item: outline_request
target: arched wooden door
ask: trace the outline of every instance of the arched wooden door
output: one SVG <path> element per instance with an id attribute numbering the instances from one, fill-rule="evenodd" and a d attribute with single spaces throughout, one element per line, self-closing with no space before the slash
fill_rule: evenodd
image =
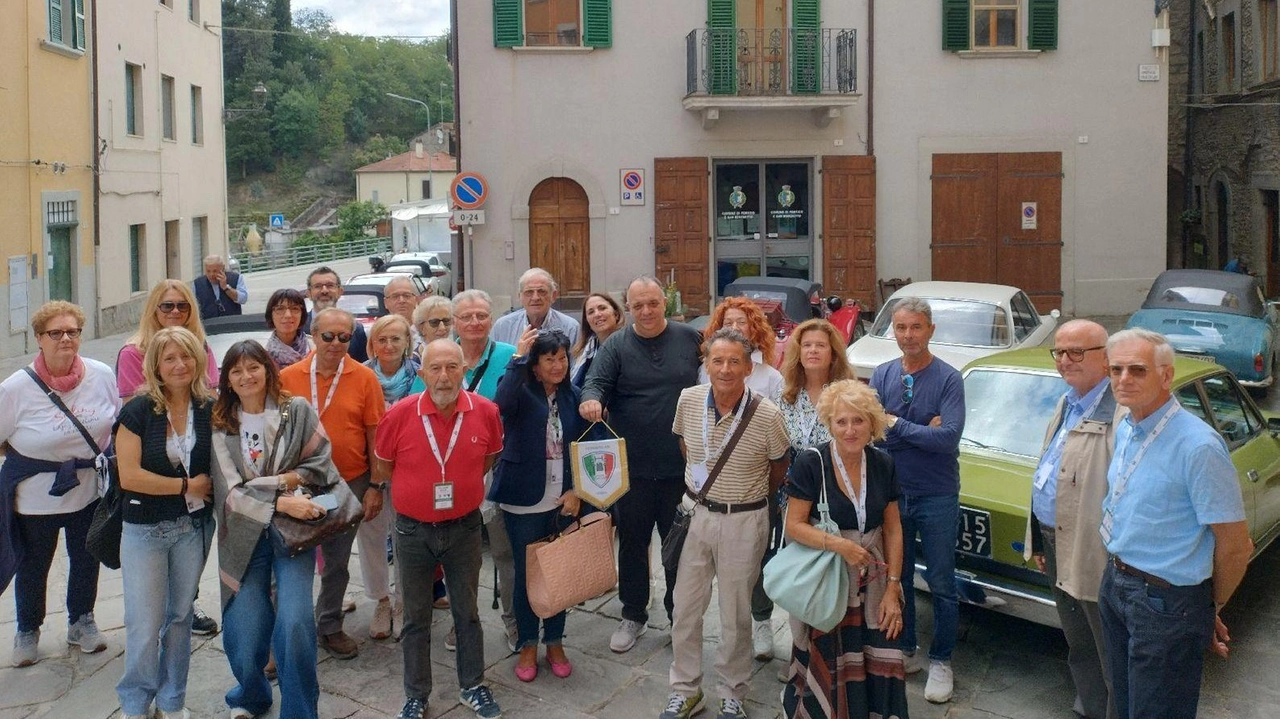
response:
<path id="1" fill-rule="evenodd" d="M 530 265 L 548 270 L 558 283 L 561 297 L 585 297 L 590 291 L 590 257 L 589 202 L 584 189 L 570 178 L 554 177 L 543 181 L 534 188 L 529 199 Z"/>

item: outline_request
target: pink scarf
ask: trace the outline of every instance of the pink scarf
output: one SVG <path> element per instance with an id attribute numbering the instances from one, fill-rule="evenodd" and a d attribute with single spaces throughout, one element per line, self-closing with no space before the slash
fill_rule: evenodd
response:
<path id="1" fill-rule="evenodd" d="M 65 393 L 75 388 L 83 380 L 85 372 L 85 366 L 81 358 L 76 355 L 68 374 L 60 377 L 54 377 L 50 372 L 45 361 L 43 354 L 38 354 L 34 363 L 34 368 L 38 376 L 52 389 L 60 393 Z"/>

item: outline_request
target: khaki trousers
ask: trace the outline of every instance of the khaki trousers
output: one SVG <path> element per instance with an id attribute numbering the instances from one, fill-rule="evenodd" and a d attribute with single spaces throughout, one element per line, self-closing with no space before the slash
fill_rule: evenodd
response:
<path id="1" fill-rule="evenodd" d="M 718 585 L 721 635 L 714 666 L 721 682 L 717 692 L 722 699 L 745 699 L 753 664 L 751 633 L 751 603 L 752 589 L 761 570 L 761 559 L 768 544 L 769 514 L 766 508 L 734 514 L 713 513 L 702 505 L 696 505 L 680 560 L 675 588 L 672 639 L 674 657 L 669 675 L 672 690 L 688 696 L 696 695 L 701 685 L 704 614 L 710 603 L 713 581 Z"/>

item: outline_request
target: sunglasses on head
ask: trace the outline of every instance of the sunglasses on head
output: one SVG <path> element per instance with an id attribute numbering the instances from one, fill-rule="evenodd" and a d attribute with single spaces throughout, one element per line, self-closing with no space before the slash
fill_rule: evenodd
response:
<path id="1" fill-rule="evenodd" d="M 159 303 L 158 308 L 165 313 L 170 313 L 176 311 L 184 313 L 189 312 L 191 308 L 191 303 L 184 301 L 164 301 Z"/>
<path id="2" fill-rule="evenodd" d="M 538 330 L 537 337 L 562 337 L 567 339 L 568 335 L 560 328 L 547 328 Z"/>
<path id="3" fill-rule="evenodd" d="M 912 400 L 914 396 L 914 377 L 908 373 L 901 376 L 901 381 L 904 388 L 903 395 L 903 402 L 909 404 Z"/>
<path id="4" fill-rule="evenodd" d="M 353 334 L 349 332 L 334 333 L 332 332 L 322 332 L 318 334 L 322 341 L 326 343 L 333 343 L 335 340 L 340 343 L 349 343 Z"/>

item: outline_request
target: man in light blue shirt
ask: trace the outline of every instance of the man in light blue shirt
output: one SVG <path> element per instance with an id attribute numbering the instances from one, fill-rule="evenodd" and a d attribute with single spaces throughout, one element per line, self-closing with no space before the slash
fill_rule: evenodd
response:
<path id="1" fill-rule="evenodd" d="M 572 346 L 577 340 L 579 325 L 572 317 L 555 309 L 552 305 L 558 299 L 558 286 L 552 276 L 542 268 L 534 267 L 522 274 L 518 283 L 519 299 L 523 309 L 511 312 L 494 321 L 490 335 L 494 341 L 516 346 L 524 332 L 529 329 L 558 328 L 565 332 Z"/>
<path id="2" fill-rule="evenodd" d="M 1099 533 L 1112 557 L 1102 579 L 1099 603 L 1110 673 L 1119 717 L 1188 718 L 1196 716 L 1205 648 L 1227 657 L 1227 631 L 1217 613 L 1240 584 L 1253 549 L 1235 469 L 1224 442 L 1214 428 L 1182 409 L 1171 393 L 1173 378 L 1173 349 L 1161 334 L 1132 328 L 1113 335 L 1107 343 L 1108 368 L 1117 402 L 1130 410 L 1117 429 Z"/>

